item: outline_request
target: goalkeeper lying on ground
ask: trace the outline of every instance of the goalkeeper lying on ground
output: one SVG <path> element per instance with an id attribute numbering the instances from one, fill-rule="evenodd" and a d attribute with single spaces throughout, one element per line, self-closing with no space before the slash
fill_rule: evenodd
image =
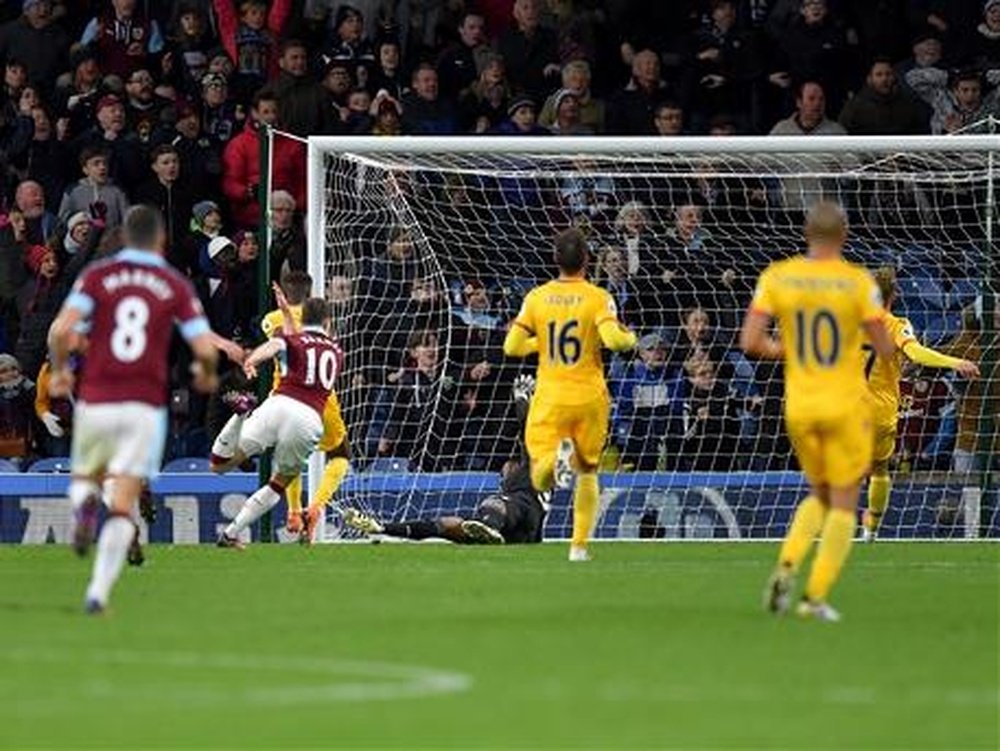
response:
<path id="1" fill-rule="evenodd" d="M 353 508 L 343 509 L 344 524 L 367 534 L 378 534 L 415 540 L 438 537 L 462 544 L 519 544 L 540 542 L 551 493 L 537 493 L 532 486 L 528 458 L 524 450 L 523 431 L 535 382 L 532 376 L 524 375 L 515 380 L 513 391 L 515 406 L 521 428 L 521 456 L 504 463 L 500 490 L 481 500 L 470 520 L 455 516 L 446 516 L 433 519 L 414 519 L 384 524 Z"/>

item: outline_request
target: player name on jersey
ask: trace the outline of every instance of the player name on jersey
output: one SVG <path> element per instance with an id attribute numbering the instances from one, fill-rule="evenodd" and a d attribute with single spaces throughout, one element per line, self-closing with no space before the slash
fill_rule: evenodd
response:
<path id="1" fill-rule="evenodd" d="M 290 397 L 309 406 L 322 416 L 328 398 L 333 389 L 342 364 L 342 351 L 338 342 L 319 330 L 305 330 L 283 338 L 285 342 L 284 370 L 281 381 L 274 393 Z"/>
<path id="2" fill-rule="evenodd" d="M 139 268 L 123 268 L 106 275 L 101 281 L 101 285 L 107 293 L 112 294 L 125 287 L 139 287 L 148 291 L 161 301 L 169 301 L 173 296 L 173 290 L 170 284 L 160 275 L 147 269 Z"/>

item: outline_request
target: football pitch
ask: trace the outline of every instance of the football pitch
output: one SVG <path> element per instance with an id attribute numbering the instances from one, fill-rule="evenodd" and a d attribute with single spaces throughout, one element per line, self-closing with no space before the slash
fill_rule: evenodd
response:
<path id="1" fill-rule="evenodd" d="M 846 618 L 840 625 L 772 618 L 760 612 L 759 595 L 777 549 L 774 544 L 596 544 L 590 564 L 567 564 L 565 545 L 495 548 L 436 545 L 254 546 L 243 553 L 206 547 L 151 547 L 145 568 L 124 572 L 107 618 L 85 618 L 79 606 L 91 562 L 78 560 L 64 546 L 0 547 L 0 747 L 537 747 L 997 748 L 998 742 L 998 604 L 1000 600 L 1000 547 L 995 544 L 888 544 L 855 547 L 834 601 Z"/>

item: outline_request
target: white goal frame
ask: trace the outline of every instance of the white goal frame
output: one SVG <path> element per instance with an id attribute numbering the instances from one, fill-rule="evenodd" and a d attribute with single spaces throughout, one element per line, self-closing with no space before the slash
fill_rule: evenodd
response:
<path id="1" fill-rule="evenodd" d="M 787 136 L 684 137 L 532 136 L 309 136 L 307 150 L 307 204 L 309 218 L 307 232 L 307 269 L 313 280 L 313 295 L 324 296 L 326 263 L 325 226 L 321 218 L 326 216 L 324 156 L 328 154 L 503 154 L 560 156 L 626 154 L 714 155 L 748 153 L 767 154 L 912 154 L 942 152 L 963 153 L 978 152 L 986 155 L 988 181 L 985 207 L 985 245 L 995 262 L 999 252 L 994 248 L 995 180 L 995 160 L 1000 151 L 1000 134 L 932 136 Z M 965 538 L 979 537 L 979 512 L 983 489 L 989 482 L 989 468 L 981 472 L 981 485 L 965 487 L 962 494 L 965 511 Z M 987 263 L 984 270 L 983 287 L 983 316 L 988 316 L 1000 302 L 991 288 L 998 281 L 990 277 L 992 263 Z M 309 488 L 317 488 L 324 464 L 322 456 L 314 454 L 309 465 Z M 987 425 L 985 413 L 981 418 L 981 425 Z"/>

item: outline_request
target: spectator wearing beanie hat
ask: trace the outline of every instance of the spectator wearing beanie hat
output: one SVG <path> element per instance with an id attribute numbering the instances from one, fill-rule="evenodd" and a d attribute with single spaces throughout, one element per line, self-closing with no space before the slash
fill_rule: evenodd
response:
<path id="1" fill-rule="evenodd" d="M 34 383 L 23 376 L 21 365 L 14 355 L 5 353 L 0 355 L 0 457 L 9 458 L 24 458 L 28 455 L 32 440 L 32 422 L 35 393 Z"/>
<path id="2" fill-rule="evenodd" d="M 75 255 L 86 247 L 90 238 L 92 228 L 91 227 L 90 218 L 87 213 L 81 211 L 74 214 L 68 219 L 66 233 L 63 242 L 63 247 L 67 255 Z"/>
<path id="3" fill-rule="evenodd" d="M 361 11 L 349 4 L 342 4 L 336 11 L 334 36 L 325 57 L 349 62 L 352 75 L 358 86 L 366 89 L 375 67 L 374 51 L 371 43 L 364 35 L 364 19 Z"/>
<path id="4" fill-rule="evenodd" d="M 185 241 L 181 244 L 172 258 L 168 248 L 168 258 L 174 266 L 190 276 L 207 273 L 211 270 L 208 248 L 209 242 L 220 234 L 222 227 L 222 217 L 218 204 L 210 200 L 204 200 L 195 204 L 192 210 L 192 217 L 189 224 L 189 233 Z"/>
<path id="5" fill-rule="evenodd" d="M 30 245 L 24 253 L 24 263 L 32 278 L 22 289 L 19 295 L 19 307 L 22 318 L 35 311 L 51 290 L 59 273 L 59 269 L 55 252 L 45 245 Z"/>
<path id="6" fill-rule="evenodd" d="M 505 135 L 551 135 L 549 130 L 537 124 L 536 115 L 536 104 L 532 98 L 525 96 L 518 96 L 513 99 L 508 109 L 508 118 L 495 128 L 493 132 Z"/>

